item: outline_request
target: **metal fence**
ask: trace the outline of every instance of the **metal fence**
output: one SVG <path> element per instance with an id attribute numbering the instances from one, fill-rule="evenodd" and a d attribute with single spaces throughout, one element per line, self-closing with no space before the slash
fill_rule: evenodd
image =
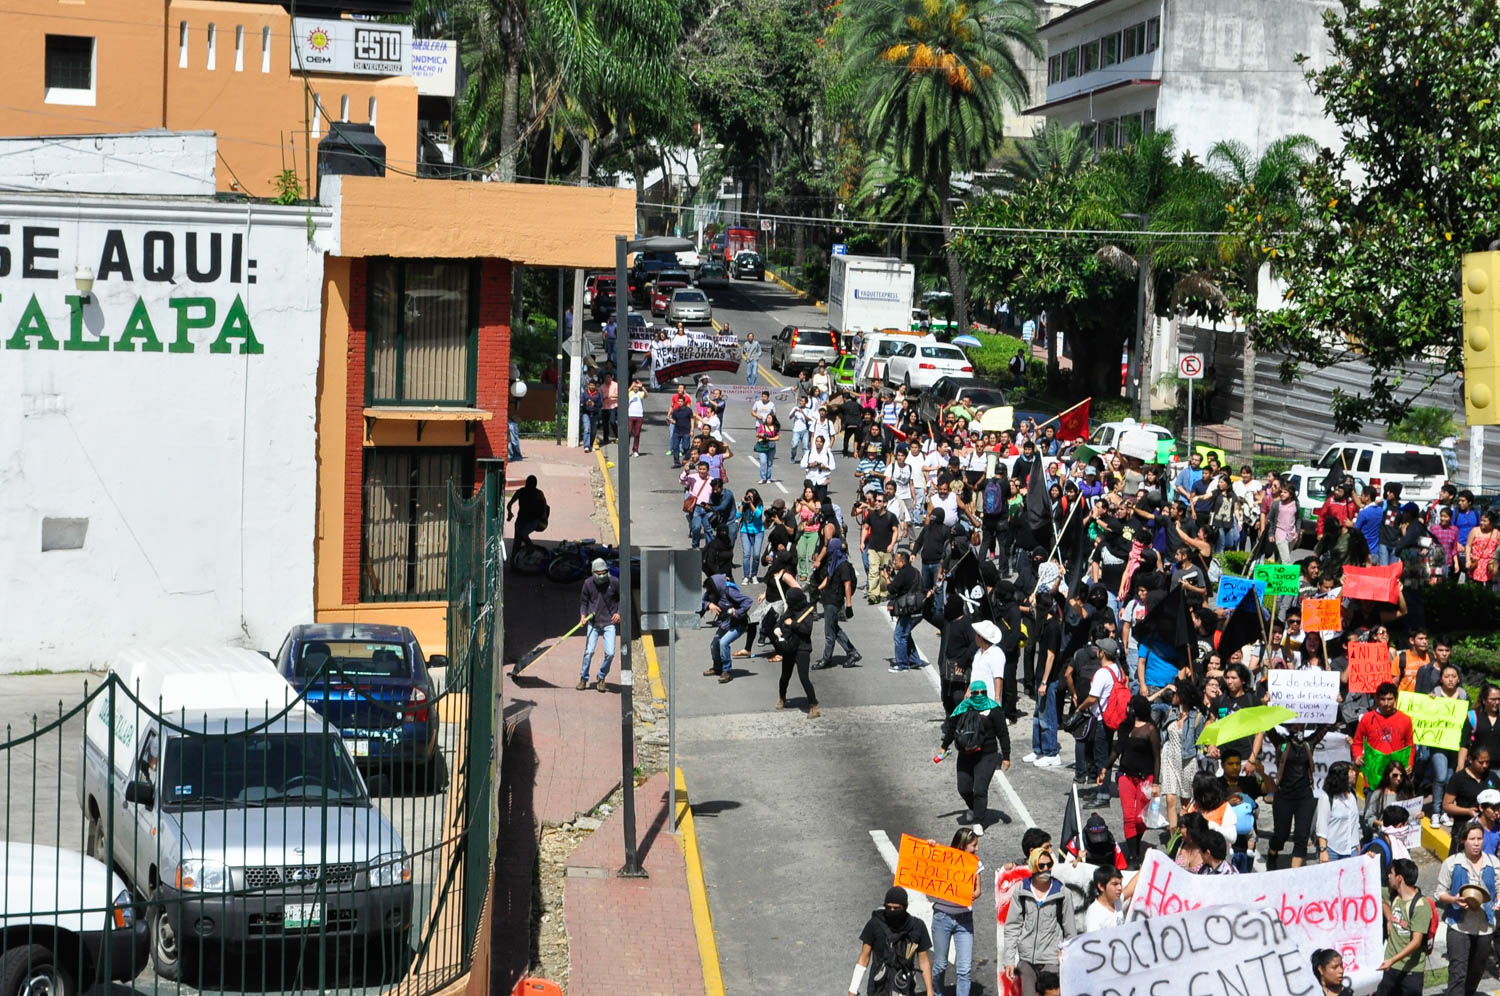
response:
<path id="1" fill-rule="evenodd" d="M 492 869 L 495 683 L 491 655 L 497 643 L 500 566 L 488 486 L 471 502 L 453 492 L 449 528 L 450 645 L 448 674 L 419 694 L 380 654 L 337 649 L 315 672 L 286 681 L 262 658 L 228 650 L 224 670 L 203 675 L 177 662 L 153 679 L 138 667 L 80 680 L 78 692 L 20 729 L 7 725 L 0 748 L 0 994 L 68 996 L 112 980 L 142 992 L 307 992 L 428 994 L 467 972 Z"/>

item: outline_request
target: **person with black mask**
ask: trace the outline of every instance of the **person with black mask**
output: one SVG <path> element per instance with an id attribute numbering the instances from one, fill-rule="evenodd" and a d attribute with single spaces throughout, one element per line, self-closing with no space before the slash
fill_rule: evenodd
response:
<path id="1" fill-rule="evenodd" d="M 950 715 L 959 702 L 964 698 L 969 682 L 970 668 L 978 647 L 973 626 L 966 615 L 960 614 L 958 618 L 944 620 L 944 635 L 939 672 L 940 678 L 940 693 L 945 716 Z"/>
<path id="2" fill-rule="evenodd" d="M 619 623 L 619 606 L 620 594 L 619 581 L 609 573 L 607 564 L 601 557 L 592 562 L 592 577 L 581 585 L 579 608 L 580 619 L 588 623 L 588 632 L 577 691 L 588 688 L 590 665 L 595 648 L 602 639 L 604 646 L 604 655 L 595 684 L 598 691 L 607 691 L 606 678 L 614 657 L 617 628 Z"/>
<path id="3" fill-rule="evenodd" d="M 812 634 L 814 622 L 814 608 L 800 588 L 789 588 L 786 593 L 786 611 L 778 626 L 784 638 L 777 644 L 781 658 L 781 670 L 776 708 L 784 710 L 791 673 L 795 669 L 807 701 L 809 719 L 816 719 L 821 715 L 817 699 L 809 674 Z"/>
<path id="4" fill-rule="evenodd" d="M 842 623 L 853 615 L 852 601 L 856 580 L 855 572 L 845 553 L 842 540 L 835 538 L 828 541 L 823 576 L 818 587 L 818 599 L 824 607 L 823 614 L 825 643 L 822 655 L 815 669 L 832 668 L 832 657 L 836 643 L 844 648 L 846 655 L 843 667 L 854 667 L 861 659 L 861 655 L 846 632 L 842 628 Z"/>
<path id="5" fill-rule="evenodd" d="M 933 993 L 930 935 L 924 922 L 908 913 L 909 898 L 905 888 L 893 886 L 886 891 L 883 907 L 874 911 L 860 935 L 861 947 L 848 990 L 849 996 L 857 996 L 868 971 L 870 977 L 867 992 L 873 996 L 895 993 Z M 919 990 L 914 980 L 919 978 L 923 987 Z"/>
<path id="6" fill-rule="evenodd" d="M 1016 723 L 1022 715 L 1017 706 L 1019 693 L 1018 689 L 1021 666 L 1022 615 L 1019 604 L 1016 586 L 1011 582 L 1000 580 L 995 583 L 990 592 L 991 613 L 1002 635 L 1000 646 L 1005 655 L 1006 665 L 1001 699 L 1007 722 Z"/>

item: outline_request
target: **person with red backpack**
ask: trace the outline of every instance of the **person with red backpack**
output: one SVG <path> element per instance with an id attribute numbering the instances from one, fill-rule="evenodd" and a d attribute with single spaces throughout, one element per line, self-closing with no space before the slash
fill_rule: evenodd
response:
<path id="1" fill-rule="evenodd" d="M 1432 951 L 1438 925 L 1435 905 L 1429 897 L 1421 895 L 1417 887 L 1418 869 L 1414 861 L 1408 858 L 1392 860 L 1386 875 L 1391 897 L 1386 907 L 1386 942 L 1383 960 L 1379 966 L 1382 976 L 1375 996 L 1419 996 L 1422 992 L 1428 954 Z"/>
<path id="2" fill-rule="evenodd" d="M 1078 705 L 1078 711 L 1091 714 L 1087 730 L 1083 735 L 1087 738 L 1093 770 L 1103 771 L 1107 767 L 1109 737 L 1125 723 L 1130 713 L 1130 689 L 1118 662 L 1120 651 L 1117 641 L 1109 637 L 1102 637 L 1094 642 L 1099 654 L 1100 665 L 1090 682 L 1088 694 Z M 1097 807 L 1108 805 L 1110 797 L 1110 787 L 1105 783 L 1100 785 L 1090 805 Z"/>

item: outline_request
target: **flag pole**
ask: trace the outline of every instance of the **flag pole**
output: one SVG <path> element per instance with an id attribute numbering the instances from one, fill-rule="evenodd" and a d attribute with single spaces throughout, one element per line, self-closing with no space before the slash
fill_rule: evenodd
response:
<path id="1" fill-rule="evenodd" d="M 1056 421 L 1092 400 L 1091 395 L 1071 407 L 1041 423 L 1037 424 L 1035 428 L 1039 430 L 1049 424 Z"/>

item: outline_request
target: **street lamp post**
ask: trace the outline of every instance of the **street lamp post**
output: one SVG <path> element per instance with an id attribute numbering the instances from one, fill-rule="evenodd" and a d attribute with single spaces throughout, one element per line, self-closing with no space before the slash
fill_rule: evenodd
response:
<path id="1" fill-rule="evenodd" d="M 1139 383 L 1144 364 L 1145 328 L 1145 296 L 1148 254 L 1143 242 L 1137 245 L 1136 260 L 1138 270 L 1137 289 L 1137 315 L 1135 344 L 1129 355 L 1127 374 L 1127 397 L 1136 403 L 1138 421 L 1145 423 L 1150 421 L 1150 387 Z M 1139 221 L 1143 233 L 1149 226 L 1150 214 L 1123 213 L 1121 217 Z"/>
<path id="2" fill-rule="evenodd" d="M 630 468 L 629 431 L 619 431 L 617 435 L 616 459 L 620 578 L 619 629 L 621 698 L 622 774 L 625 862 L 618 874 L 625 877 L 642 877 L 646 874 L 639 857 L 634 803 L 633 674 L 631 663 L 633 576 L 630 537 Z M 694 248 L 689 239 L 665 236 L 631 240 L 624 236 L 616 236 L 616 320 L 615 367 L 617 384 L 629 389 L 629 294 L 626 271 L 626 257 L 629 252 L 656 251 L 680 252 Z M 668 772 L 669 779 L 675 779 L 675 772 Z"/>

